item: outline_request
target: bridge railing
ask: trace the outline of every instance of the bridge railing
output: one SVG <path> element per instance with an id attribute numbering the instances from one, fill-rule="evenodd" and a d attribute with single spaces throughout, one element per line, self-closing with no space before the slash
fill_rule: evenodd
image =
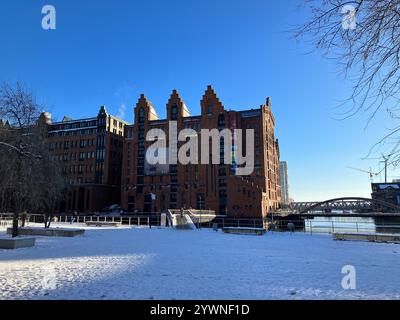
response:
<path id="1" fill-rule="evenodd" d="M 389 212 L 400 212 L 400 206 L 384 201 L 376 199 L 369 198 L 355 197 L 344 197 L 340 198 L 331 199 L 319 202 L 293 202 L 290 206 L 293 210 L 297 210 L 301 213 L 316 210 L 327 210 L 325 209 L 334 210 L 383 210 Z"/>

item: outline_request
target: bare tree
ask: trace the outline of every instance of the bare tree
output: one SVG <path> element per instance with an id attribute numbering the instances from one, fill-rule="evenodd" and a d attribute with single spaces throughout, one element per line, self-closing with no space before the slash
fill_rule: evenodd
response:
<path id="1" fill-rule="evenodd" d="M 342 118 L 350 117 L 360 112 L 368 112 L 368 124 L 378 112 L 385 111 L 394 119 L 399 119 L 400 67 L 400 0 L 360 0 L 356 1 L 336 0 L 304 0 L 303 4 L 310 14 L 309 20 L 295 32 L 295 37 L 299 40 L 310 41 L 315 49 L 322 50 L 325 57 L 335 59 L 340 67 L 340 73 L 353 83 L 353 88 L 351 94 L 343 103 L 349 106 L 342 114 Z M 400 125 L 389 129 L 388 133 L 371 148 L 370 153 L 386 143 L 388 147 L 394 148 L 391 153 L 399 156 L 398 143 L 400 136 Z"/>
<path id="2" fill-rule="evenodd" d="M 36 102 L 35 97 L 21 84 L 17 83 L 15 87 L 7 84 L 0 85 L 0 118 L 2 122 L 0 126 L 0 160 L 1 166 L 0 173 L 2 178 L 0 184 L 0 195 L 2 206 L 13 211 L 13 237 L 17 236 L 19 215 L 23 212 L 38 212 L 49 213 L 54 209 L 55 203 L 59 200 L 65 185 L 61 170 L 57 162 L 53 160 L 48 148 L 46 127 L 39 120 L 39 106 Z"/>

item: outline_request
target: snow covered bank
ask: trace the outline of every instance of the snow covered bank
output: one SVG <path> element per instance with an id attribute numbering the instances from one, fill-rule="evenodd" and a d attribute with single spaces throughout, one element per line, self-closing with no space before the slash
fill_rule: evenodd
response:
<path id="1" fill-rule="evenodd" d="M 77 238 L 51 238 L 37 237 L 37 247 L 12 251 L 0 250 L 0 299 L 328 299 L 382 299 L 389 298 L 400 299 L 400 245 L 333 241 L 331 236 L 281 233 L 272 233 L 259 237 L 225 234 L 205 229 L 192 231 L 186 230 L 135 228 L 114 229 L 100 228 L 87 228 L 85 235 Z M 356 266 L 357 290 L 343 290 L 341 286 L 343 265 Z"/>

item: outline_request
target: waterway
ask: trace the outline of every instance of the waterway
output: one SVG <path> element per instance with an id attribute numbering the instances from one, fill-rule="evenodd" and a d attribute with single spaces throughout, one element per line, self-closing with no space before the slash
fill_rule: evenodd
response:
<path id="1" fill-rule="evenodd" d="M 312 219 L 305 219 L 304 223 L 306 232 L 326 233 L 341 232 L 377 233 L 400 233 L 400 218 L 386 217 L 336 217 L 316 217 Z"/>

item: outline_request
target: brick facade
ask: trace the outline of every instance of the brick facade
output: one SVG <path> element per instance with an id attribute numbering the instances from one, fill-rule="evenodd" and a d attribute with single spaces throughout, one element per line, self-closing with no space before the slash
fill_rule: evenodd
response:
<path id="1" fill-rule="evenodd" d="M 236 217 L 265 217 L 279 206 L 280 200 L 279 169 L 279 145 L 274 136 L 275 121 L 271 109 L 270 99 L 267 97 L 266 103 L 255 109 L 240 111 L 226 110 L 211 86 L 208 87 L 200 102 L 201 110 L 201 116 L 191 116 L 186 105 L 176 90 L 173 91 L 166 106 L 167 112 L 167 119 L 159 119 L 154 107 L 146 97 L 142 94 L 134 110 L 134 124 L 125 126 L 125 136 L 123 156 L 122 183 L 122 206 L 125 210 L 141 212 L 158 212 L 174 208 L 183 208 L 210 209 L 220 214 Z M 170 146 L 169 135 L 169 121 L 177 121 L 178 132 L 185 128 L 194 129 L 199 135 L 200 142 L 200 129 L 243 129 L 254 129 L 255 135 L 255 168 L 252 174 L 245 176 L 235 176 L 235 166 L 228 164 L 188 164 L 181 164 L 156 167 L 149 167 L 146 161 L 146 151 L 152 142 L 145 141 L 148 130 L 156 128 L 163 129 L 166 133 L 167 146 Z M 186 142 L 178 142 L 177 147 L 179 148 Z M 202 155 L 201 145 L 197 154 Z M 151 199 L 151 194 L 155 194 L 155 200 Z"/>
<path id="2" fill-rule="evenodd" d="M 101 107 L 97 117 L 74 120 L 64 117 L 63 121 L 52 123 L 50 113 L 43 113 L 38 121 L 47 127 L 47 134 L 50 150 L 55 160 L 61 162 L 62 169 L 67 178 L 68 187 L 65 193 L 65 200 L 58 205 L 58 212 L 95 212 L 113 204 L 119 204 L 121 195 L 121 174 L 124 126 L 128 123 L 108 114 L 105 107 Z"/>

